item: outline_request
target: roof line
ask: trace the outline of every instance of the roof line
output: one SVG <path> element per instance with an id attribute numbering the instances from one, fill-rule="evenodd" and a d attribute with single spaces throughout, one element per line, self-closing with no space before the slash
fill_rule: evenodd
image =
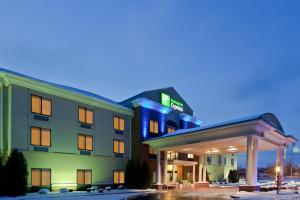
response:
<path id="1" fill-rule="evenodd" d="M 44 91 L 55 93 L 54 95 L 59 96 L 68 96 L 68 99 L 72 99 L 72 100 L 85 103 L 95 105 L 93 106 L 104 108 L 118 112 L 122 112 L 126 114 L 133 115 L 133 111 L 131 109 L 124 106 L 114 101 L 96 94 L 91 92 L 76 88 L 69 86 L 58 84 L 32 77 L 0 67 L 0 72 L 3 76 L 4 81 L 12 84 L 19 85 L 25 87 L 25 83 L 28 88 L 36 90 L 42 92 L 46 92 Z M 87 99 L 82 99 L 83 96 Z M 65 94 L 69 92 L 69 95 Z M 98 102 L 99 103 L 95 103 L 95 101 Z"/>

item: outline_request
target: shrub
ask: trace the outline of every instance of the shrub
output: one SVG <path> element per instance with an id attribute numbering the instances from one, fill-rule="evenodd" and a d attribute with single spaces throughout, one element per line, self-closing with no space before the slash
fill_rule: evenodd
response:
<path id="1" fill-rule="evenodd" d="M 144 161 L 144 163 L 143 161 L 140 167 L 140 176 L 139 180 L 140 180 L 139 188 L 145 189 L 150 187 L 151 185 L 151 174 L 150 169 L 148 163 Z"/>
<path id="2" fill-rule="evenodd" d="M 237 183 L 239 180 L 239 178 L 237 170 L 230 170 L 228 176 L 228 181 L 232 183 Z"/>
<path id="3" fill-rule="evenodd" d="M 6 163 L 5 169 L 6 185 L 6 191 L 7 195 L 12 196 L 24 195 L 26 193 L 27 187 L 27 179 L 28 175 L 27 168 L 27 163 L 22 152 L 20 152 L 17 150 L 13 150 L 10 155 Z"/>
<path id="4" fill-rule="evenodd" d="M 149 188 L 151 185 L 151 172 L 149 166 L 147 162 L 143 162 L 141 163 L 138 159 L 137 161 L 131 160 L 130 159 L 127 163 L 125 173 L 125 184 L 126 188 L 131 188 L 129 189 L 138 188 Z"/>
<path id="5" fill-rule="evenodd" d="M 127 163 L 125 173 L 125 186 L 128 188 L 136 188 L 136 183 L 138 179 L 137 180 L 138 172 L 137 170 L 136 172 L 136 166 L 134 160 L 129 160 Z"/>
<path id="6" fill-rule="evenodd" d="M 5 175 L 4 169 L 4 165 L 2 164 L 4 164 L 2 155 L 0 155 L 0 196 L 3 196 L 4 195 L 6 190 L 5 187 L 5 178 L 4 173 Z"/>
<path id="7" fill-rule="evenodd" d="M 210 175 L 206 169 L 206 181 L 209 182 L 210 182 Z"/>

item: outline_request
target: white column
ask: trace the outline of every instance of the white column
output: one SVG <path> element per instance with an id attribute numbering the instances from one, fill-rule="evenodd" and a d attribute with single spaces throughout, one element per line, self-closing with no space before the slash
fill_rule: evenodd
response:
<path id="1" fill-rule="evenodd" d="M 283 174 L 284 170 L 284 151 L 285 151 L 284 147 L 279 147 L 277 150 L 277 160 L 276 165 L 280 166 L 280 176 L 283 177 L 284 173 Z"/>
<path id="2" fill-rule="evenodd" d="M 163 167 L 164 171 L 163 176 L 163 184 L 167 184 L 167 167 L 168 163 L 167 156 L 167 151 L 163 151 L 164 153 L 164 163 Z"/>
<path id="3" fill-rule="evenodd" d="M 157 151 L 157 168 L 156 179 L 157 183 L 155 184 L 159 184 L 157 185 L 161 184 L 161 151 Z"/>
<path id="4" fill-rule="evenodd" d="M 256 185 L 257 183 L 257 150 L 258 140 L 257 136 L 253 136 L 253 135 L 247 137 L 247 159 L 246 178 L 246 184 L 252 186 Z"/>
<path id="5" fill-rule="evenodd" d="M 195 165 L 193 165 L 193 183 L 195 183 Z"/>
<path id="6" fill-rule="evenodd" d="M 204 157 L 200 156 L 199 157 L 199 169 L 198 178 L 198 182 L 202 182 L 202 158 Z"/>
<path id="7" fill-rule="evenodd" d="M 202 173 L 203 179 L 202 178 L 203 182 L 206 182 L 206 171 L 207 159 L 206 154 L 203 158 L 203 175 Z"/>
<path id="8" fill-rule="evenodd" d="M 174 184 L 176 182 L 175 175 L 175 164 L 173 162 L 173 166 L 172 171 L 173 169 L 172 174 L 173 180 L 172 180 Z"/>

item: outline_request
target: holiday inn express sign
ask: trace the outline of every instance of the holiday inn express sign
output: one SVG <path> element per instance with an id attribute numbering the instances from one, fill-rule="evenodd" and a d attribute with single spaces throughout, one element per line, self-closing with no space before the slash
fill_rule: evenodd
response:
<path id="1" fill-rule="evenodd" d="M 163 93 L 161 93 L 161 104 L 164 106 L 169 107 L 175 110 L 177 110 L 181 112 L 183 112 L 183 103 L 174 99 L 170 97 L 170 95 Z"/>

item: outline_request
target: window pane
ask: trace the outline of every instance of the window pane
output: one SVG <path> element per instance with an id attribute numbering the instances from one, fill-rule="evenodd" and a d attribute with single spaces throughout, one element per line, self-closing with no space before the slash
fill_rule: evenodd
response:
<path id="1" fill-rule="evenodd" d="M 34 145 L 40 145 L 40 128 L 32 127 L 31 130 L 31 144 Z"/>
<path id="2" fill-rule="evenodd" d="M 119 130 L 119 118 L 115 116 L 114 117 L 114 129 Z"/>
<path id="3" fill-rule="evenodd" d="M 122 170 L 120 173 L 119 179 L 119 183 L 124 184 L 125 180 L 124 173 Z"/>
<path id="4" fill-rule="evenodd" d="M 153 133 L 154 131 L 154 127 L 153 122 L 154 121 L 150 120 L 150 132 Z"/>
<path id="5" fill-rule="evenodd" d="M 42 129 L 41 134 L 42 139 L 41 144 L 43 146 L 50 146 L 51 144 L 51 137 L 50 130 L 48 129 Z"/>
<path id="6" fill-rule="evenodd" d="M 40 181 L 41 179 L 40 174 L 40 170 L 38 169 L 32 169 L 31 180 L 32 178 L 32 186 L 39 186 L 41 185 Z"/>
<path id="7" fill-rule="evenodd" d="M 93 137 L 91 136 L 86 136 L 86 149 L 89 150 L 93 150 Z"/>
<path id="8" fill-rule="evenodd" d="M 93 111 L 89 110 L 86 110 L 86 123 L 91 124 L 93 123 Z"/>
<path id="9" fill-rule="evenodd" d="M 78 149 L 85 149 L 85 136 L 83 135 L 78 135 Z"/>
<path id="10" fill-rule="evenodd" d="M 44 186 L 50 186 L 51 182 L 51 176 L 50 178 L 51 175 L 50 170 L 42 170 L 42 181 L 41 185 Z"/>
<path id="11" fill-rule="evenodd" d="M 158 133 L 158 122 L 156 122 L 154 123 L 155 127 L 154 133 Z"/>
<path id="12" fill-rule="evenodd" d="M 114 145 L 114 153 L 118 153 L 119 151 L 119 142 L 116 140 L 113 141 Z"/>
<path id="13" fill-rule="evenodd" d="M 43 99 L 42 102 L 42 114 L 47 115 L 51 115 L 51 101 L 47 99 Z"/>
<path id="14" fill-rule="evenodd" d="M 117 184 L 119 183 L 119 172 L 118 171 L 114 171 L 114 183 Z"/>
<path id="15" fill-rule="evenodd" d="M 125 125 L 124 118 L 120 118 L 120 130 L 124 131 L 125 129 Z"/>
<path id="16" fill-rule="evenodd" d="M 91 171 L 87 170 L 86 172 L 85 170 L 85 184 L 91 184 L 92 182 L 92 175 Z"/>
<path id="17" fill-rule="evenodd" d="M 33 95 L 32 96 L 32 112 L 35 113 L 39 113 L 40 115 L 41 111 L 41 98 L 37 96 Z"/>
<path id="18" fill-rule="evenodd" d="M 124 153 L 124 142 L 120 141 L 119 146 L 119 153 L 125 154 Z"/>
<path id="19" fill-rule="evenodd" d="M 79 116 L 78 120 L 79 118 L 79 122 L 81 122 L 85 123 L 85 109 L 83 108 L 79 108 L 79 113 L 78 111 Z"/>
<path id="20" fill-rule="evenodd" d="M 84 171 L 82 170 L 78 170 L 77 173 L 77 184 L 81 184 L 80 185 L 84 184 Z"/>

